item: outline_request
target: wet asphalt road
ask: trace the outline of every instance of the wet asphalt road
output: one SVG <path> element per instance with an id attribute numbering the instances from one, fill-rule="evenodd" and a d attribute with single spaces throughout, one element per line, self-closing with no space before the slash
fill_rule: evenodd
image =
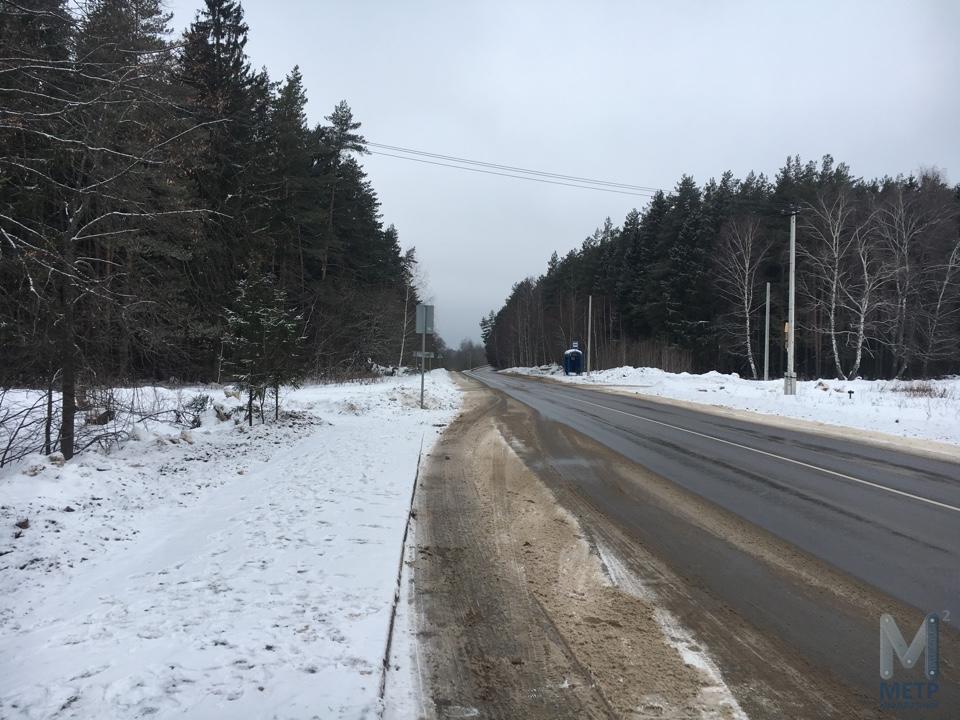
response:
<path id="1" fill-rule="evenodd" d="M 483 369 L 468 373 L 471 377 L 533 408 L 545 418 L 569 426 L 636 463 L 767 530 L 803 550 L 924 613 L 948 611 L 951 625 L 960 621 L 960 464 L 845 440 L 733 419 L 671 405 L 586 388 L 502 375 Z"/>

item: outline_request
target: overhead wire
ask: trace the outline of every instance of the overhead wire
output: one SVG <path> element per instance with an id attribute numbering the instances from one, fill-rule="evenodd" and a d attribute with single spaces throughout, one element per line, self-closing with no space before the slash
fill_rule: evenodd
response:
<path id="1" fill-rule="evenodd" d="M 368 150 L 372 154 L 456 169 L 556 185 L 643 197 L 652 197 L 660 189 L 651 187 L 549 172 L 463 158 L 367 141 L 367 147 L 372 148 L 382 148 Z M 384 152 L 389 149 L 395 152 Z"/>
<path id="2" fill-rule="evenodd" d="M 386 150 L 424 156 L 461 163 L 483 166 L 497 169 L 549 177 L 565 180 L 620 187 L 626 189 L 654 192 L 658 192 L 659 188 L 605 180 L 600 180 L 578 176 L 569 175 L 494 163 L 463 158 L 393 145 L 389 145 L 372 142 L 367 142 L 369 146 L 376 147 Z"/>

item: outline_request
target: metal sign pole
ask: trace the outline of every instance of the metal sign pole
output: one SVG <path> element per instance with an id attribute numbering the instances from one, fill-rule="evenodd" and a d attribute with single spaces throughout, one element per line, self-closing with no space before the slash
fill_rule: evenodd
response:
<path id="1" fill-rule="evenodd" d="M 424 410 L 425 366 L 428 355 L 426 351 L 426 334 L 434 334 L 434 306 L 428 305 L 418 304 L 416 310 L 416 332 L 421 334 L 421 351 L 415 355 L 419 354 L 421 366 L 421 383 L 420 406 Z M 433 351 L 429 354 L 432 358 Z"/>
<path id="2" fill-rule="evenodd" d="M 424 410 L 424 372 L 426 360 L 425 342 L 426 332 L 421 333 L 422 340 L 421 369 L 421 383 L 420 404 L 420 408 Z"/>

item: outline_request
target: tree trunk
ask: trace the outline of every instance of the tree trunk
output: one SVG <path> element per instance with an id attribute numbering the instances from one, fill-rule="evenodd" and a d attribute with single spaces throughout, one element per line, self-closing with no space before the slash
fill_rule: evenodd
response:
<path id="1" fill-rule="evenodd" d="M 745 302 L 744 306 L 745 314 L 745 325 L 744 325 L 746 349 L 750 368 L 754 381 L 758 378 L 756 366 L 752 348 L 750 313 L 749 303 Z"/>
<path id="2" fill-rule="evenodd" d="M 61 383 L 62 403 L 62 413 L 60 433 L 60 450 L 67 461 L 74 456 L 75 436 L 76 391 L 76 356 L 74 344 L 75 334 L 75 320 L 76 280 L 73 276 L 74 268 L 74 257 L 72 237 L 81 209 L 78 209 L 71 220 L 70 227 L 63 235 L 63 246 L 62 255 L 67 271 L 63 278 L 61 292 L 62 311 L 59 353 L 62 365 Z"/>
<path id="3" fill-rule="evenodd" d="M 76 378 L 72 331 L 65 328 L 61 345 L 62 359 L 61 390 L 62 396 L 62 413 L 60 435 L 60 450 L 66 460 L 72 459 L 74 454 L 75 432 L 74 424 L 76 409 Z M 70 323 L 65 322 L 65 326 Z"/>
<path id="4" fill-rule="evenodd" d="M 52 377 L 48 382 L 47 388 L 46 407 L 46 414 L 44 426 L 44 453 L 48 456 L 52 451 L 51 441 L 52 437 L 53 391 L 53 386 L 54 380 Z"/>
<path id="5" fill-rule="evenodd" d="M 871 298 L 871 279 L 869 265 L 864 250 L 861 248 L 860 257 L 864 280 L 864 288 L 857 305 L 857 337 L 855 345 L 855 357 L 848 378 L 855 379 L 859 371 L 862 362 L 863 348 L 865 341 L 866 316 L 869 311 Z"/>
<path id="6" fill-rule="evenodd" d="M 829 326 L 828 330 L 831 344 L 831 349 L 837 374 L 839 379 L 847 379 L 846 375 L 842 369 L 839 354 L 836 335 L 836 325 L 837 281 L 835 277 L 832 284 L 828 318 Z"/>
<path id="7" fill-rule="evenodd" d="M 331 195 L 328 212 L 328 231 L 322 255 L 321 272 L 321 280 L 325 280 L 327 275 L 329 252 L 334 231 L 334 225 L 333 216 L 335 204 L 335 199 L 336 179 L 331 189 Z"/>

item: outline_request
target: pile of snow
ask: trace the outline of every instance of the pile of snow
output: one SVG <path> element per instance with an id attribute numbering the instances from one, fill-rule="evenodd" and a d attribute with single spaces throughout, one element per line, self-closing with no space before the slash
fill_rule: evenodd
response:
<path id="1" fill-rule="evenodd" d="M 375 383 L 310 386 L 285 393 L 280 421 L 253 426 L 218 421 L 210 407 L 193 431 L 149 421 L 134 427 L 129 441 L 111 453 L 87 452 L 65 464 L 60 457 L 31 456 L 0 474 L 0 718 L 69 717 L 355 717 L 377 714 L 380 676 L 403 537 L 421 443 L 426 453 L 460 406 L 460 394 L 445 370 L 427 375 L 427 410 L 419 410 L 419 377 L 391 377 Z"/>
<path id="2" fill-rule="evenodd" d="M 906 437 L 960 444 L 960 378 L 917 381 L 878 380 L 872 381 L 859 379 L 847 381 L 825 379 L 798 382 L 796 396 L 783 395 L 783 380 L 755 381 L 713 371 L 704 374 L 672 373 L 653 368 L 622 367 L 580 375 L 565 376 L 560 366 L 549 365 L 531 368 L 512 368 L 503 372 L 548 377 L 565 382 L 606 386 L 616 390 L 754 412 L 801 419 Z"/>

